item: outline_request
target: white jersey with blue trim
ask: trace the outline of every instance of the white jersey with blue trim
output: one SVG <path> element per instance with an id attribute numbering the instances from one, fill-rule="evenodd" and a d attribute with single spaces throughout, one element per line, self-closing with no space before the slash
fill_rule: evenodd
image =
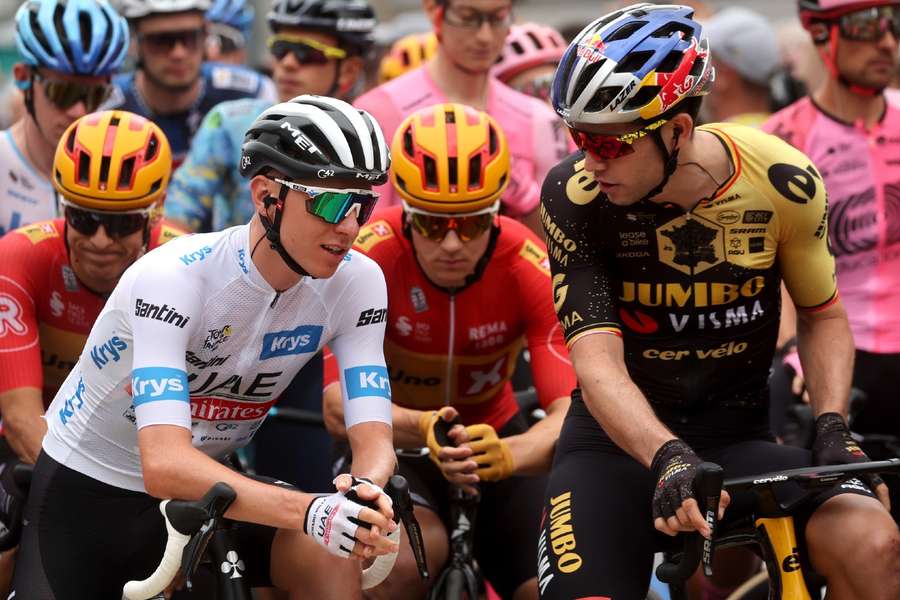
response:
<path id="1" fill-rule="evenodd" d="M 40 221 L 56 218 L 58 209 L 55 192 L 50 181 L 35 171 L 32 165 L 26 161 L 22 152 L 13 139 L 11 129 L 0 131 L 0 235 L 21 227 Z"/>
<path id="2" fill-rule="evenodd" d="M 359 325 L 362 312 L 387 308 L 386 286 L 382 272 L 374 261 L 351 250 L 332 277 L 324 279 L 305 278 L 285 292 L 276 293 L 255 268 L 251 255 L 248 224 L 219 232 L 181 237 L 143 256 L 125 272 L 93 327 L 80 358 L 45 414 L 49 429 L 42 446 L 54 460 L 109 485 L 144 492 L 137 436 L 139 428 L 162 423 L 191 429 L 194 447 L 217 459 L 248 443 L 277 399 L 303 365 L 327 344 L 340 361 L 347 427 L 370 420 L 391 424 L 390 385 L 383 354 L 384 322 Z"/>

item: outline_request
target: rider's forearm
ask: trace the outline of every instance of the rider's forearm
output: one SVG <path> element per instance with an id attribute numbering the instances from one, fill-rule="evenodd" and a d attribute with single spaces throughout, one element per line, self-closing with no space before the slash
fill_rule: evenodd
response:
<path id="1" fill-rule="evenodd" d="M 43 438 L 47 430 L 47 426 L 43 416 L 45 412 L 40 388 L 23 387 L 0 393 L 0 414 L 2 414 L 5 436 L 9 444 L 22 461 L 34 464 L 40 451 Z"/>
<path id="2" fill-rule="evenodd" d="M 396 456 L 394 452 L 391 427 L 385 423 L 377 422 L 364 422 L 353 426 L 347 431 L 352 451 L 353 458 L 351 473 L 356 476 L 369 478 L 379 485 L 383 487 L 394 472 L 396 464 Z"/>
<path id="3" fill-rule="evenodd" d="M 849 394 L 851 385 L 855 350 L 851 331 L 842 305 L 838 303 L 821 311 L 815 312 L 798 312 L 797 327 L 798 350 L 811 403 L 816 416 L 828 412 L 836 412 L 846 417 L 848 413 Z"/>
<path id="4" fill-rule="evenodd" d="M 189 500 L 199 499 L 217 482 L 225 482 L 235 490 L 237 497 L 225 515 L 231 519 L 256 523 L 281 528 L 302 530 L 307 508 L 312 499 L 312 495 L 252 480 L 218 462 L 191 446 L 189 431 L 174 425 L 144 427 L 139 433 L 144 484 L 148 494 L 158 498 L 173 498 Z M 156 429 L 159 434 L 162 427 L 170 430 L 160 435 L 153 435 L 154 439 L 148 442 L 147 430 Z"/>
<path id="5" fill-rule="evenodd" d="M 611 439 L 624 451 L 648 468 L 657 450 L 667 441 L 676 438 L 657 417 L 646 398 L 629 376 L 622 357 L 621 340 L 609 338 L 605 333 L 583 337 L 574 344 L 570 351 L 570 356 L 577 373 L 586 406 Z"/>
<path id="6" fill-rule="evenodd" d="M 562 397 L 553 401 L 547 408 L 547 416 L 535 424 L 525 433 L 504 438 L 510 450 L 516 475 L 533 475 L 549 471 L 552 464 L 555 449 L 562 424 L 570 404 L 570 397 Z"/>
<path id="7" fill-rule="evenodd" d="M 393 442 L 395 447 L 400 448 L 421 448 L 425 447 L 427 442 L 423 437 L 419 429 L 419 420 L 423 412 L 419 410 L 405 408 L 394 404 L 392 407 L 393 429 Z M 430 413 L 433 411 L 424 411 Z"/>

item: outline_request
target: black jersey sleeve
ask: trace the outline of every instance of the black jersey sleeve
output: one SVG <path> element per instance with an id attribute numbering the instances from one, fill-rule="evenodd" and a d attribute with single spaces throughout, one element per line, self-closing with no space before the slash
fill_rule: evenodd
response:
<path id="1" fill-rule="evenodd" d="M 566 158 L 549 172 L 542 186 L 540 214 L 546 237 L 553 285 L 554 306 L 569 348 L 581 336 L 599 331 L 620 335 L 621 331 L 617 316 L 617 299 L 612 262 L 608 258 L 602 233 L 603 206 L 607 203 L 592 177 L 584 171 L 584 159 L 579 152 Z"/>

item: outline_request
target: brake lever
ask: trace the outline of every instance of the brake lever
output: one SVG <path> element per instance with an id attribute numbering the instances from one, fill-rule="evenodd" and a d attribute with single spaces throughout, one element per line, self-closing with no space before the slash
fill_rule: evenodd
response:
<path id="1" fill-rule="evenodd" d="M 415 558 L 418 571 L 421 579 L 426 581 L 429 577 L 424 542 L 421 527 L 415 517 L 413 503 L 409 491 L 408 481 L 400 475 L 395 475 L 390 478 L 387 487 L 387 491 L 393 501 L 394 513 L 394 521 L 398 523 L 401 521 L 405 527 L 409 538 L 409 542 Z"/>

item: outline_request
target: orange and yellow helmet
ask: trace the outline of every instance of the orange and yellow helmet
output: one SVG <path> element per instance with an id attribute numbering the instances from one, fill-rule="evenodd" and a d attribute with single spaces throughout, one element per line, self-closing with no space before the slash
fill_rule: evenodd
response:
<path id="1" fill-rule="evenodd" d="M 393 138 L 391 179 L 397 191 L 410 207 L 428 212 L 456 214 L 470 213 L 489 208 L 498 201 L 508 184 L 510 175 L 510 157 L 507 141 L 498 123 L 488 114 L 462 104 L 446 103 L 422 109 L 407 117 L 398 128 Z"/>
<path id="2" fill-rule="evenodd" d="M 437 51 L 437 38 L 433 32 L 416 33 L 405 36 L 396 41 L 391 47 L 388 53 L 382 58 L 379 68 L 379 82 L 383 83 L 421 66 L 435 55 Z"/>
<path id="3" fill-rule="evenodd" d="M 162 130 L 154 123 L 140 116 L 124 111 L 104 111 L 86 115 L 73 122 L 61 137 L 54 158 L 52 182 L 65 201 L 86 209 L 105 211 L 129 211 L 151 207 L 164 197 L 172 169 L 172 156 L 168 140 Z"/>

